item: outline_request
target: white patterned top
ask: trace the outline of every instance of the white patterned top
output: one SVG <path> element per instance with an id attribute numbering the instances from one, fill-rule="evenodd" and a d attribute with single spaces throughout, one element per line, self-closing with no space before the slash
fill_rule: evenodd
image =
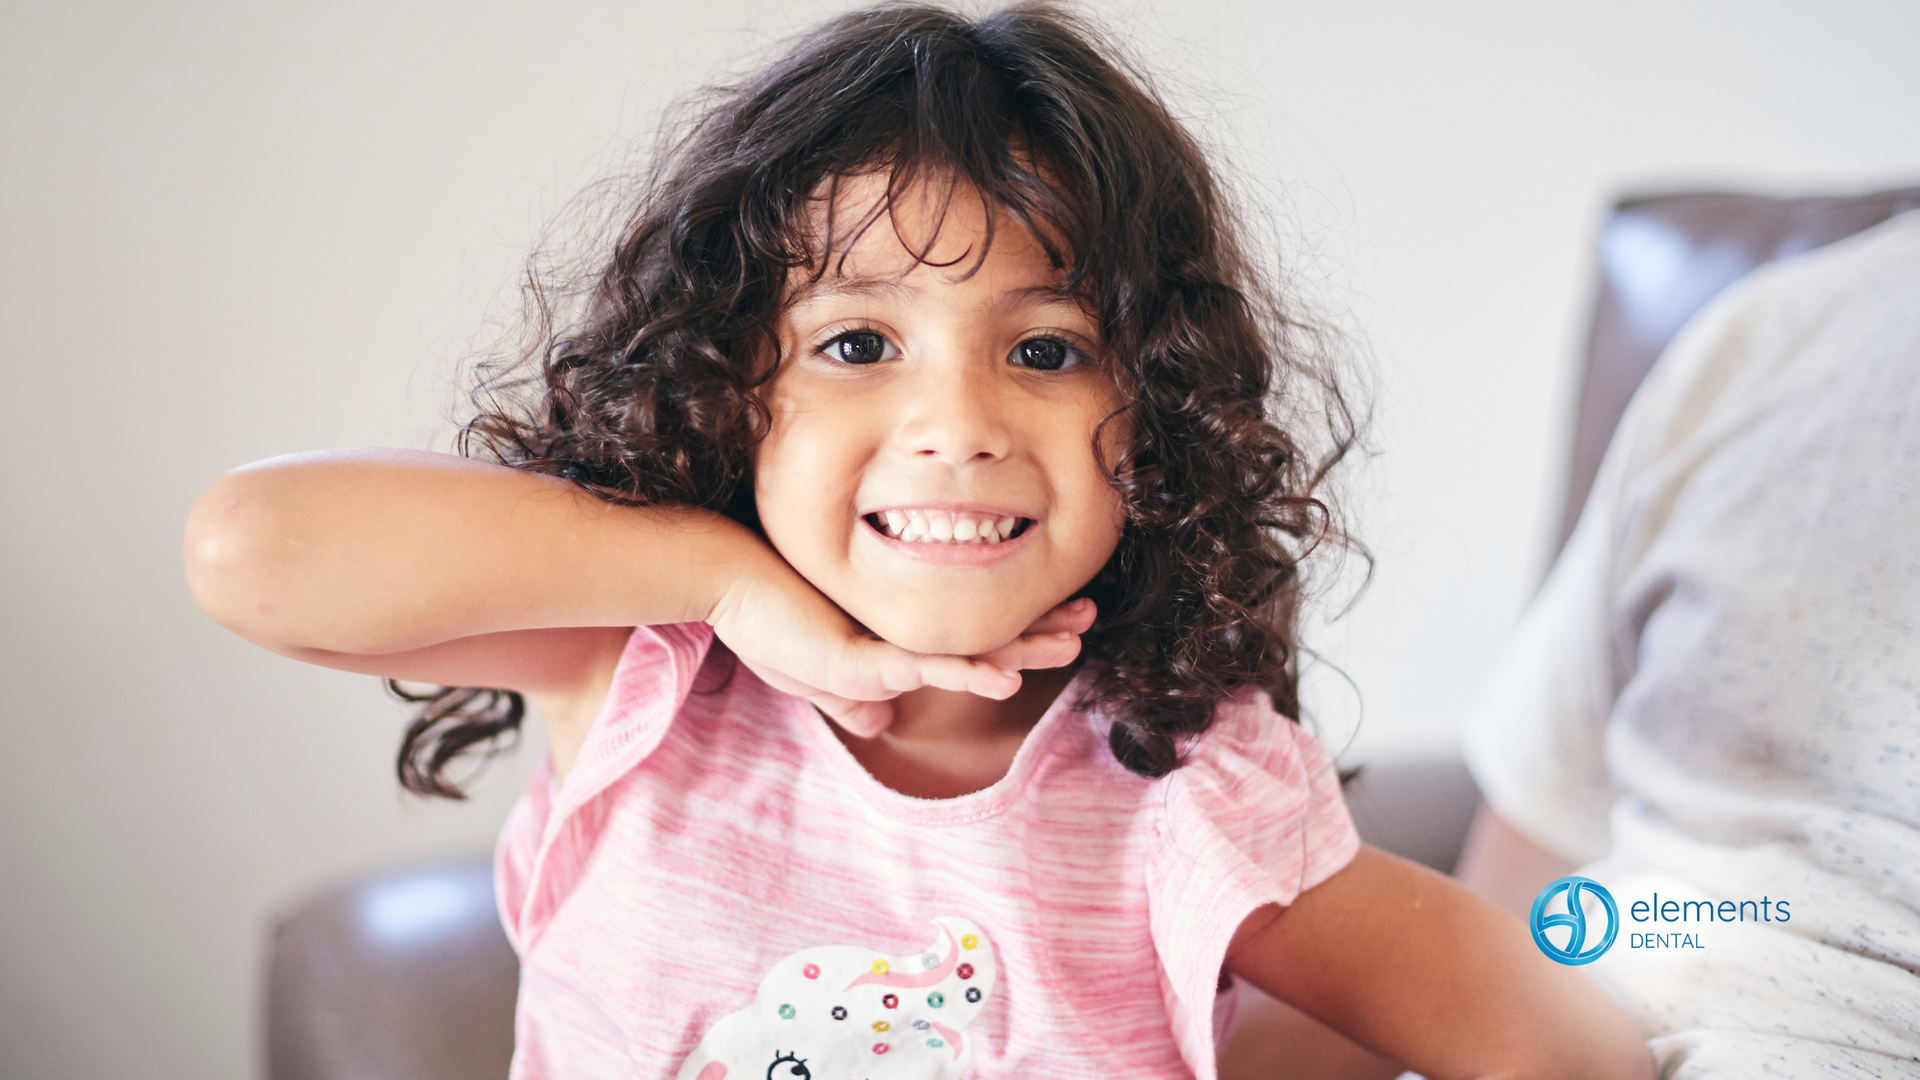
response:
<path id="1" fill-rule="evenodd" d="M 1625 414 L 1581 521 L 1468 722 L 1466 756 L 1491 806 L 1520 832 L 1589 869 L 1620 901 L 1620 940 L 1592 969 L 1643 1025 L 1666 1077 L 1920 1076 L 1920 471 L 1920 214 L 1908 214 L 1844 242 L 1763 268 L 1711 304 L 1676 338 Z"/>

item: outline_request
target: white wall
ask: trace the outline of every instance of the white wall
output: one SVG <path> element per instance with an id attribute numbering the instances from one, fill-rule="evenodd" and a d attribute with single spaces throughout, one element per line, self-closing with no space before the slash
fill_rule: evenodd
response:
<path id="1" fill-rule="evenodd" d="M 388 766 L 402 713 L 367 679 L 308 669 L 254 650 L 199 616 L 181 583 L 177 532 L 195 495 L 224 468 L 274 453 L 345 444 L 447 445 L 453 365 L 541 222 L 648 124 L 661 100 L 829 6 L 755 1 L 503 4 L 12 4 L 0 13 L 0 304 L 4 725 L 0 765 L 0 1076 L 237 1078 L 258 1070 L 253 1010 L 268 914 L 337 876 L 408 855 L 484 847 L 538 747 L 498 765 L 466 806 L 424 805 L 398 795 Z M 1442 748 L 1537 574 L 1553 524 L 1570 412 L 1570 361 L 1586 312 L 1588 243 L 1603 205 L 1623 190 L 1701 183 L 1797 193 L 1920 181 L 1920 8 L 1906 3 L 1261 2 L 1203 2 L 1109 9 L 1173 75 L 1181 98 L 1277 195 L 1302 277 L 1375 356 L 1379 458 L 1352 482 L 1358 522 L 1380 563 L 1360 608 L 1321 639 L 1364 693 L 1364 721 L 1347 757 L 1377 759 Z M 1317 704 L 1342 744 L 1357 708 L 1337 679 L 1316 680 Z"/>

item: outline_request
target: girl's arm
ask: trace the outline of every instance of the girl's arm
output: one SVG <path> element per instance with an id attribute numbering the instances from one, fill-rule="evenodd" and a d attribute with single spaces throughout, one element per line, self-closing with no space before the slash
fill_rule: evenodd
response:
<path id="1" fill-rule="evenodd" d="M 1542 957 L 1519 922 L 1450 880 L 1402 859 L 1365 846 L 1348 866 L 1298 897 L 1290 907 L 1263 907 L 1244 921 L 1228 950 L 1228 969 L 1369 1048 L 1433 1080 L 1484 1078 L 1653 1080 L 1652 1056 L 1624 1013 L 1587 976 Z"/>
<path id="2" fill-rule="evenodd" d="M 1550 883 L 1574 871 L 1576 864 L 1536 844 L 1505 821 L 1485 803 L 1476 814 L 1455 873 L 1463 885 L 1508 912 L 1525 918 L 1535 896 Z"/>
<path id="3" fill-rule="evenodd" d="M 681 506 L 619 507 L 598 500 L 562 480 L 448 455 L 376 448 L 293 455 L 245 466 L 216 481 L 192 510 L 186 530 L 187 575 L 195 598 L 212 617 L 257 645 L 308 662 L 395 678 L 523 690 L 545 711 L 577 712 L 603 698 L 628 627 L 705 620 L 741 658 L 784 688 L 807 696 L 857 734 L 875 734 L 891 717 L 885 699 L 928 684 L 1003 699 L 1019 687 L 1018 668 L 1056 666 L 1072 659 L 1087 619 L 1058 617 L 983 659 L 911 654 L 867 634 L 794 571 L 758 535 L 717 513 Z"/>
<path id="4" fill-rule="evenodd" d="M 374 448 L 292 455 L 243 466 L 215 482 L 193 509 L 186 531 L 187 576 L 195 597 L 212 617 L 255 644 L 301 659 L 406 654 L 474 635 L 552 627 L 600 627 L 704 620 L 736 578 L 769 569 L 751 533 L 716 514 L 678 507 L 620 508 L 596 500 L 563 481 L 448 455 Z M 503 655 L 501 674 L 512 674 L 513 662 Z"/>

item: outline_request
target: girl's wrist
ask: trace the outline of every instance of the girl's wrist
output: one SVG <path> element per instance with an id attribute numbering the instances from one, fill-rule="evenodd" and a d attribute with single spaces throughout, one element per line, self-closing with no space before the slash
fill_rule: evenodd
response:
<path id="1" fill-rule="evenodd" d="M 743 612 L 754 604 L 757 593 L 799 577 L 765 539 L 743 525 L 726 520 L 726 535 L 714 564 L 713 587 L 700 618 L 724 637 L 730 627 L 737 626 Z"/>

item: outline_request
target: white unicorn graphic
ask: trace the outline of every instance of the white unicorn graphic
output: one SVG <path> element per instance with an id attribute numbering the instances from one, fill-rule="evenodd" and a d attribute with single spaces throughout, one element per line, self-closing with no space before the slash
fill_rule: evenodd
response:
<path id="1" fill-rule="evenodd" d="M 977 926 L 964 918 L 943 915 L 932 920 L 938 935 L 929 950 L 914 956 L 896 956 L 853 945 L 823 945 L 801 950 L 781 960 L 762 980 L 752 1004 L 717 1021 L 681 1066 L 676 1080 L 961 1080 L 972 1058 L 972 1041 L 965 1030 L 993 991 L 997 973 L 993 949 Z"/>

